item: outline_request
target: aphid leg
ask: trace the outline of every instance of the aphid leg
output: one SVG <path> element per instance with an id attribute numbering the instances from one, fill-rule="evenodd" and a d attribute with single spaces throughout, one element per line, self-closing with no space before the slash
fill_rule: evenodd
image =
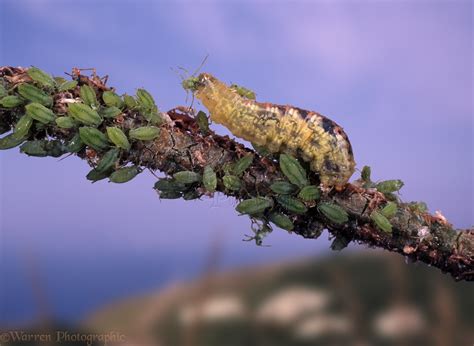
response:
<path id="1" fill-rule="evenodd" d="M 190 74 L 189 73 L 185 68 L 179 66 L 177 67 L 180 71 L 181 70 L 185 73 L 180 73 L 180 72 L 175 70 L 174 68 L 170 67 L 171 70 L 177 74 L 181 80 L 182 85 L 184 86 L 188 78 L 186 77 Z M 189 93 L 189 89 L 185 87 L 186 95 L 185 103 L 187 104 L 188 102 Z M 193 101 L 194 99 L 194 94 L 193 96 Z M 192 105 L 192 103 L 190 107 L 191 109 Z M 190 77 L 192 77 L 191 75 Z"/>
<path id="2" fill-rule="evenodd" d="M 190 105 L 189 108 L 191 110 L 193 106 L 195 98 L 194 95 L 194 93 L 192 93 L 192 100 Z M 187 103 L 187 98 L 188 96 L 186 97 L 186 101 Z M 186 94 L 188 95 L 188 93 Z"/>
<path id="3" fill-rule="evenodd" d="M 159 179 L 161 178 L 157 176 L 154 172 L 154 171 L 149 168 L 148 167 L 148 171 L 156 178 Z"/>
<path id="4" fill-rule="evenodd" d="M 57 160 L 60 161 L 61 161 L 75 154 L 73 153 L 69 153 L 69 154 L 64 157 L 63 157 Z"/>

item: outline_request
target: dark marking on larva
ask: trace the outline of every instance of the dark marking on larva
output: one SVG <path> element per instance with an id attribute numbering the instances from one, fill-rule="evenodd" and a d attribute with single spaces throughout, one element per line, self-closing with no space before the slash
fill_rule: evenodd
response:
<path id="1" fill-rule="evenodd" d="M 348 141 L 347 149 L 350 156 L 353 156 L 353 152 L 351 143 L 349 142 Z M 347 136 L 346 137 L 347 139 Z"/>
<path id="2" fill-rule="evenodd" d="M 268 109 L 259 109 L 261 110 L 257 110 L 256 113 L 258 117 L 267 120 L 273 120 L 278 119 L 278 115 L 272 112 Z"/>
<path id="3" fill-rule="evenodd" d="M 307 120 L 311 117 L 311 113 L 315 113 L 313 112 L 312 112 L 302 109 L 297 108 L 298 111 L 300 116 L 303 120 Z"/>
<path id="4" fill-rule="evenodd" d="M 338 126 L 335 128 L 335 132 L 341 136 L 342 136 L 344 140 L 345 140 L 347 144 L 347 148 L 348 152 L 352 157 L 353 155 L 353 153 L 352 146 L 349 140 L 347 135 L 340 126 Z"/>
<path id="5" fill-rule="evenodd" d="M 331 120 L 323 116 L 321 116 L 322 120 L 322 126 L 324 130 L 334 136 L 335 134 L 335 129 L 337 126 L 338 125 Z"/>
<path id="6" fill-rule="evenodd" d="M 340 172 L 340 167 L 332 160 L 327 156 L 326 156 L 324 160 L 324 164 L 327 170 L 330 171 L 336 172 L 336 173 Z"/>
<path id="7" fill-rule="evenodd" d="M 318 138 L 319 137 L 313 136 L 312 136 L 310 140 L 311 140 L 311 145 L 317 148 L 319 148 L 321 146 L 319 141 Z"/>

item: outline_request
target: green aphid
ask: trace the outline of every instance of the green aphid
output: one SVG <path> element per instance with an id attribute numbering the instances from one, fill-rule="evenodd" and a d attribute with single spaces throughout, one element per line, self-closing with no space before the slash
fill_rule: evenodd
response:
<path id="1" fill-rule="evenodd" d="M 199 83 L 199 78 L 195 77 L 191 77 L 187 79 L 185 79 L 182 81 L 182 85 L 183 89 L 193 91 L 197 90 Z"/>
<path id="2" fill-rule="evenodd" d="M 201 197 L 201 195 L 197 190 L 193 189 L 188 191 L 187 190 L 184 194 L 183 192 L 183 199 L 187 201 L 197 199 Z"/>
<path id="3" fill-rule="evenodd" d="M 159 113 L 157 109 L 147 110 L 142 110 L 144 109 L 140 110 L 140 113 L 150 124 L 159 126 L 160 125 L 163 123 L 163 119 L 161 115 L 161 113 Z"/>
<path id="4" fill-rule="evenodd" d="M 45 145 L 48 153 L 48 156 L 55 157 L 59 157 L 66 153 L 67 152 L 66 147 L 60 140 L 52 140 L 50 141 L 46 141 Z"/>
<path id="5" fill-rule="evenodd" d="M 42 90 L 31 84 L 25 83 L 23 83 L 18 86 L 18 92 L 21 96 L 30 101 L 39 103 L 45 106 L 50 106 L 53 102 L 53 98 Z"/>
<path id="6" fill-rule="evenodd" d="M 297 191 L 297 187 L 296 186 L 288 182 L 284 181 L 276 181 L 270 185 L 270 189 L 275 193 L 281 195 L 287 195 L 292 194 Z"/>
<path id="7" fill-rule="evenodd" d="M 129 131 L 129 137 L 133 139 L 141 140 L 145 141 L 152 140 L 156 138 L 160 135 L 160 129 L 156 127 L 150 126 L 146 126 L 144 127 L 140 127 L 133 129 Z"/>
<path id="8" fill-rule="evenodd" d="M 68 105 L 68 112 L 69 116 L 82 123 L 86 125 L 96 126 L 100 125 L 103 121 L 101 116 L 94 110 L 89 106 L 85 104 L 79 103 L 73 103 Z"/>
<path id="9" fill-rule="evenodd" d="M 76 133 L 72 139 L 67 143 L 66 148 L 67 152 L 74 153 L 76 153 L 80 151 L 84 146 L 85 145 L 83 141 L 81 140 L 80 135 L 79 133 Z"/>
<path id="10" fill-rule="evenodd" d="M 293 197 L 285 195 L 281 195 L 276 197 L 277 202 L 284 208 L 289 211 L 296 214 L 302 214 L 306 213 L 308 209 L 307 208 L 304 203 Z"/>
<path id="11" fill-rule="evenodd" d="M 96 168 L 96 170 L 101 172 L 105 172 L 109 170 L 114 167 L 116 162 L 117 162 L 119 154 L 119 149 L 115 148 L 113 148 L 105 153 L 99 162 Z"/>
<path id="12" fill-rule="evenodd" d="M 102 180 L 108 177 L 110 177 L 109 176 L 111 172 L 109 171 L 105 172 L 101 172 L 95 169 L 93 169 L 86 175 L 87 180 L 92 181 L 92 183 Z"/>
<path id="13" fill-rule="evenodd" d="M 22 138 L 19 138 L 14 135 L 14 133 L 12 133 L 6 136 L 1 138 L 0 139 L 0 150 L 4 150 L 13 148 L 21 144 L 26 139 Z"/>
<path id="14" fill-rule="evenodd" d="M 77 87 L 78 82 L 76 80 L 72 80 L 70 81 L 66 81 L 60 84 L 58 91 L 61 92 L 72 90 Z"/>
<path id="15" fill-rule="evenodd" d="M 381 210 L 380 213 L 384 216 L 389 219 L 394 216 L 397 212 L 398 207 L 396 203 L 392 202 L 388 202 Z"/>
<path id="16" fill-rule="evenodd" d="M 138 105 L 146 109 L 154 109 L 156 106 L 155 102 L 151 94 L 144 89 L 138 89 L 136 93 L 136 97 Z"/>
<path id="17" fill-rule="evenodd" d="M 261 197 L 255 197 L 257 198 L 253 198 L 242 201 L 236 206 L 236 209 L 239 213 L 253 215 L 263 213 L 266 209 L 271 208 L 273 204 L 271 200 Z"/>
<path id="18" fill-rule="evenodd" d="M 57 76 L 56 76 L 52 78 L 54 79 L 56 85 L 60 85 L 59 86 L 68 81 L 65 78 Z M 59 91 L 59 88 L 58 89 Z"/>
<path id="19" fill-rule="evenodd" d="M 251 144 L 254 149 L 260 156 L 264 156 L 264 157 L 272 155 L 272 154 L 268 149 L 263 146 L 260 146 L 254 143 L 251 143 Z"/>
<path id="20" fill-rule="evenodd" d="M 211 166 L 207 166 L 204 168 L 203 177 L 203 184 L 207 191 L 212 192 L 216 191 L 217 185 L 217 176 Z"/>
<path id="21" fill-rule="evenodd" d="M 4 80 L 0 78 L 0 99 L 8 95 L 8 91 L 7 90 L 4 86 L 2 82 Z"/>
<path id="22" fill-rule="evenodd" d="M 179 191 L 160 191 L 159 194 L 160 199 L 177 199 L 182 197 L 183 195 L 183 193 Z"/>
<path id="23" fill-rule="evenodd" d="M 98 104 L 97 98 L 95 90 L 91 87 L 89 85 L 85 84 L 80 87 L 80 91 L 79 93 L 81 98 L 84 103 L 85 104 L 92 107 L 93 105 L 95 108 Z"/>
<path id="24" fill-rule="evenodd" d="M 290 155 L 286 154 L 280 154 L 280 158 L 279 161 L 281 170 L 289 180 L 292 183 L 296 185 L 301 188 L 309 184 L 305 170 L 298 161 L 297 159 Z"/>
<path id="25" fill-rule="evenodd" d="M 382 193 L 391 193 L 399 191 L 404 185 L 403 181 L 399 180 L 387 180 L 376 184 L 375 186 L 378 191 Z"/>
<path id="26" fill-rule="evenodd" d="M 13 95 L 8 95 L 10 96 L 6 96 L 1 99 L 0 100 L 0 106 L 2 106 L 4 108 L 13 108 L 23 104 L 23 100 L 19 96 Z"/>
<path id="27" fill-rule="evenodd" d="M 137 103 L 133 96 L 131 96 L 126 94 L 122 97 L 124 98 L 124 102 L 127 108 L 129 109 L 133 109 L 137 107 Z"/>
<path id="28" fill-rule="evenodd" d="M 177 183 L 190 184 L 196 183 L 201 181 L 201 175 L 198 173 L 190 171 L 181 171 L 174 174 L 173 173 L 173 177 Z"/>
<path id="29" fill-rule="evenodd" d="M 221 169 L 224 173 L 226 175 L 232 175 L 233 173 L 233 168 L 234 164 L 233 163 L 228 161 L 224 163 Z"/>
<path id="30" fill-rule="evenodd" d="M 106 149 L 109 145 L 107 138 L 102 132 L 95 128 L 91 127 L 81 127 L 79 130 L 80 137 L 83 142 L 89 146 L 95 149 L 100 151 Z"/>
<path id="31" fill-rule="evenodd" d="M 32 118 L 28 115 L 25 114 L 19 119 L 14 128 L 13 132 L 15 137 L 20 138 L 18 139 L 25 138 L 26 138 L 33 123 L 33 118 Z"/>
<path id="32" fill-rule="evenodd" d="M 75 127 L 76 123 L 75 122 L 71 117 L 67 116 L 63 116 L 55 119 L 56 124 L 61 128 L 68 129 Z"/>
<path id="33" fill-rule="evenodd" d="M 27 70 L 27 74 L 36 82 L 44 86 L 52 88 L 55 87 L 56 83 L 55 81 L 50 75 L 43 71 L 35 67 L 32 67 Z"/>
<path id="34" fill-rule="evenodd" d="M 102 98 L 105 104 L 110 107 L 121 107 L 123 106 L 123 102 L 120 96 L 115 93 L 112 91 L 106 91 L 102 94 Z"/>
<path id="35" fill-rule="evenodd" d="M 417 213 L 423 213 L 427 212 L 428 208 L 427 204 L 424 202 L 412 202 L 408 205 L 411 210 Z"/>
<path id="36" fill-rule="evenodd" d="M 107 135 L 111 142 L 117 146 L 118 147 L 127 150 L 129 150 L 131 145 L 130 144 L 127 137 L 121 129 L 117 127 L 107 127 L 106 132 L 107 130 Z"/>
<path id="37" fill-rule="evenodd" d="M 256 99 L 256 95 L 255 92 L 247 88 L 240 86 L 236 84 L 233 84 L 229 87 L 232 89 L 236 91 L 239 95 L 248 99 L 254 100 Z"/>
<path id="38" fill-rule="evenodd" d="M 326 218 L 333 222 L 337 224 L 342 224 L 347 223 L 349 219 L 348 214 L 343 208 L 338 205 L 331 203 L 330 203 L 324 202 L 326 203 L 320 203 L 317 208 Z"/>
<path id="39" fill-rule="evenodd" d="M 297 197 L 304 201 L 311 202 L 309 201 L 314 201 L 319 199 L 321 194 L 319 188 L 316 186 L 312 185 L 308 185 L 308 186 L 303 187 L 300 191 Z"/>
<path id="40" fill-rule="evenodd" d="M 196 123 L 197 123 L 200 130 L 204 135 L 207 135 L 209 132 L 209 120 L 207 116 L 204 112 L 201 111 L 200 110 L 196 116 Z"/>
<path id="41" fill-rule="evenodd" d="M 237 176 L 233 175 L 225 175 L 223 178 L 223 183 L 226 189 L 233 191 L 237 191 L 241 189 L 242 184 L 240 180 Z"/>
<path id="42" fill-rule="evenodd" d="M 387 233 L 392 233 L 392 226 L 389 220 L 383 215 L 377 211 L 373 211 L 370 216 L 371 220 L 375 223 L 378 228 Z"/>
<path id="43" fill-rule="evenodd" d="M 149 92 L 144 89 L 137 89 L 136 99 L 139 109 L 140 107 L 140 112 L 147 121 L 152 124 L 159 125 L 163 122 L 163 118 L 160 115 L 156 106 L 155 101 Z"/>
<path id="44" fill-rule="evenodd" d="M 234 175 L 239 176 L 244 173 L 244 171 L 248 169 L 252 163 L 254 158 L 254 154 L 249 154 L 239 159 L 235 164 L 233 168 L 233 171 Z"/>
<path id="45" fill-rule="evenodd" d="M 34 140 L 23 143 L 20 148 L 20 152 L 24 153 L 30 156 L 41 157 L 50 156 L 55 157 L 59 157 L 64 154 L 65 149 L 63 145 L 60 141 L 56 140 L 51 141 L 43 140 Z"/>
<path id="46" fill-rule="evenodd" d="M 185 191 L 188 187 L 183 183 L 177 182 L 176 180 L 168 178 L 162 178 L 164 179 L 160 179 L 155 183 L 154 188 L 155 189 L 161 192 L 181 192 Z"/>
<path id="47" fill-rule="evenodd" d="M 291 220 L 288 216 L 285 215 L 280 213 L 272 212 L 269 216 L 269 221 L 276 225 L 278 227 L 285 230 L 289 231 L 293 230 L 294 226 L 293 222 Z"/>
<path id="48" fill-rule="evenodd" d="M 42 140 L 35 140 L 33 141 L 28 141 L 21 145 L 20 150 L 20 152 L 24 153 L 30 156 L 40 157 L 44 157 L 48 156 L 48 152 L 46 148 L 46 142 L 48 141 Z"/>
<path id="49" fill-rule="evenodd" d="M 107 107 L 102 109 L 101 111 L 101 115 L 105 118 L 114 118 L 121 114 L 122 112 L 118 107 L 112 106 L 111 107 Z"/>
<path id="50" fill-rule="evenodd" d="M 34 102 L 25 106 L 26 112 L 27 116 L 28 115 L 35 120 L 43 124 L 47 124 L 55 120 L 57 118 L 56 117 L 52 110 L 46 107 L 39 103 Z"/>
<path id="51" fill-rule="evenodd" d="M 255 235 L 251 237 L 247 236 L 248 238 L 244 240 L 247 241 L 251 241 L 253 240 L 257 246 L 262 246 L 263 244 L 263 240 L 272 232 L 272 228 L 267 224 L 263 224 L 256 230 L 254 230 Z"/>
<path id="52" fill-rule="evenodd" d="M 367 166 L 364 166 L 361 173 L 361 177 L 364 182 L 369 183 L 371 182 L 371 167 Z"/>
<path id="53" fill-rule="evenodd" d="M 137 166 L 131 166 L 129 167 L 124 167 L 117 170 L 110 175 L 109 180 L 110 182 L 117 183 L 125 183 L 131 180 L 141 172 Z"/>

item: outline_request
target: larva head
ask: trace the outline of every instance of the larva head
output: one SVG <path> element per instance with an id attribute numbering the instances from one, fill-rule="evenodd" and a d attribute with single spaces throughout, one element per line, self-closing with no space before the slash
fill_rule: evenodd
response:
<path id="1" fill-rule="evenodd" d="M 209 74 L 207 73 L 201 73 L 199 76 L 195 77 L 191 77 L 187 79 L 183 80 L 182 85 L 185 90 L 190 90 L 191 92 L 195 92 L 200 90 L 206 86 L 210 81 L 215 80 L 215 78 Z"/>

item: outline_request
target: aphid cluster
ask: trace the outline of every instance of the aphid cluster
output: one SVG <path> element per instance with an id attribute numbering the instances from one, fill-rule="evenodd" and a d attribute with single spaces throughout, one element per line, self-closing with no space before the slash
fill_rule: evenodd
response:
<path id="1" fill-rule="evenodd" d="M 255 94 L 249 90 L 235 85 L 228 87 L 207 73 L 187 80 L 182 83 L 186 88 L 194 91 L 196 95 L 210 111 L 211 119 L 226 126 L 235 135 L 250 141 L 261 150 L 279 154 L 279 166 L 284 178 L 267 183 L 265 194 L 242 200 L 236 207 L 237 212 L 250 216 L 255 236 L 250 238 L 261 244 L 264 236 L 272 231 L 272 224 L 289 231 L 295 228 L 294 222 L 302 215 L 312 209 L 329 224 L 340 225 L 349 222 L 349 215 L 345 209 L 331 201 L 326 192 L 326 187 L 343 187 L 353 173 L 355 165 L 350 143 L 342 129 L 332 121 L 319 114 L 293 107 L 254 102 Z M 7 90 L 0 79 L 0 108 L 19 108 L 15 126 L 12 132 L 0 139 L 0 149 L 8 149 L 20 145 L 21 152 L 34 156 L 49 156 L 58 157 L 66 153 L 82 153 L 95 166 L 86 177 L 93 182 L 106 178 L 115 183 L 127 183 L 143 170 L 137 166 L 126 166 L 121 160 L 122 151 L 131 149 L 134 143 L 153 140 L 160 136 L 160 126 L 164 120 L 151 95 L 143 89 L 138 90 L 135 97 L 127 95 L 120 96 L 104 87 L 85 84 L 80 78 L 70 81 L 52 77 L 37 68 L 30 68 L 27 72 L 30 80 L 14 85 Z M 249 153 L 222 167 L 205 166 L 201 172 L 181 171 L 159 181 L 154 185 L 161 198 L 182 198 L 186 200 L 196 199 L 205 194 L 209 195 L 218 190 L 234 196 L 247 196 L 243 177 L 249 170 L 256 156 Z M 398 213 L 398 198 L 394 195 L 404 184 L 399 180 L 388 180 L 377 183 L 371 182 L 370 167 L 363 167 L 360 186 L 366 189 L 376 189 L 384 202 L 367 208 L 369 222 L 385 233 L 392 233 L 391 219 Z M 200 111 L 195 120 L 204 135 L 210 130 L 206 114 Z M 309 162 L 310 169 L 319 175 L 321 186 L 312 185 L 307 169 L 301 164 L 301 160 Z M 48 129 L 64 132 L 67 141 L 48 139 Z M 53 102 L 53 94 L 68 94 L 68 101 L 60 107 Z M 139 118 L 132 127 L 124 125 L 124 117 L 127 113 Z M 337 239 L 333 248 L 339 248 L 346 244 L 346 240 Z M 422 209 L 423 204 L 411 206 Z"/>
<path id="2" fill-rule="evenodd" d="M 193 91 L 195 96 L 199 99 L 210 112 L 210 117 L 214 122 L 224 125 L 235 135 L 267 149 L 273 153 L 288 153 L 310 163 L 311 170 L 319 174 L 321 183 L 326 186 L 335 186 L 341 188 L 345 185 L 353 173 L 355 166 L 351 145 L 346 134 L 341 127 L 331 120 L 318 113 L 290 106 L 286 106 L 257 102 L 243 95 L 248 94 L 245 89 L 233 87 L 229 87 L 208 73 L 202 73 L 196 78 L 191 78 L 183 82 L 183 87 Z"/>
<path id="3" fill-rule="evenodd" d="M 310 208 L 316 207 L 322 217 L 326 218 L 330 223 L 341 224 L 348 221 L 349 217 L 344 209 L 329 201 L 321 200 L 322 194 L 319 186 L 311 185 L 307 176 L 307 172 L 297 159 L 287 154 L 280 154 L 279 160 L 280 168 L 286 179 L 268 182 L 268 190 L 264 195 L 243 200 L 235 207 L 239 213 L 248 215 L 251 219 L 255 234 L 251 239 L 255 240 L 257 244 L 261 244 L 265 235 L 272 231 L 271 224 L 289 231 L 293 230 L 295 217 L 307 213 Z M 181 198 L 190 199 L 189 196 L 199 197 L 205 193 L 213 193 L 218 187 L 222 190 L 226 190 L 229 194 L 235 193 L 240 196 L 244 191 L 242 176 L 246 173 L 254 159 L 254 155 L 249 154 L 228 165 L 221 168 L 216 172 L 211 166 L 204 167 L 202 174 L 189 171 L 176 172 L 171 178 L 160 179 L 155 185 L 155 189 L 159 192 L 161 198 Z"/>
<path id="4" fill-rule="evenodd" d="M 55 78 L 34 67 L 27 70 L 27 77 L 23 82 L 13 85 L 8 91 L 0 82 L 0 107 L 5 108 L 24 107 L 22 114 L 17 120 L 13 132 L 0 139 L 0 149 L 8 149 L 22 144 L 20 148 L 21 152 L 33 156 L 49 156 L 58 157 L 66 153 L 75 153 L 84 152 L 95 167 L 86 177 L 93 182 L 108 177 L 111 182 L 122 183 L 129 181 L 142 171 L 138 166 L 123 166 L 120 162 L 121 151 L 130 149 L 133 142 L 153 140 L 159 136 L 161 130 L 157 127 L 163 120 L 151 95 L 143 89 L 137 89 L 136 98 L 128 95 L 120 96 L 102 85 L 94 84 L 101 81 L 95 76 L 92 80 L 94 87 L 87 84 L 87 79 L 83 81 L 78 73 L 74 73 L 75 80 L 67 81 L 61 78 Z M 123 116 L 127 111 L 143 116 L 144 120 L 138 123 L 144 126 L 127 129 L 121 125 Z M 60 128 L 70 139 L 66 142 L 48 139 L 48 128 Z M 53 102 L 53 94 L 67 93 L 67 101 L 60 107 Z"/>

